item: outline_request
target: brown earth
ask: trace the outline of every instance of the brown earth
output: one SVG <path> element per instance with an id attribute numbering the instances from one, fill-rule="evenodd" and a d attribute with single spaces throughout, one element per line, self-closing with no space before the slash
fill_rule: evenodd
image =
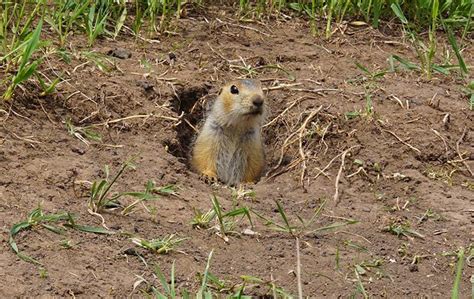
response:
<path id="1" fill-rule="evenodd" d="M 230 286 L 242 282 L 240 275 L 251 275 L 272 282 L 297 296 L 295 237 L 275 230 L 252 213 L 253 229 L 241 233 L 251 225 L 245 218 L 240 221 L 227 242 L 217 234 L 216 228 L 196 230 L 190 225 L 195 208 L 206 211 L 212 207 L 210 197 L 214 193 L 228 212 L 233 204 L 232 190 L 224 186 L 210 186 L 188 169 L 186 158 L 194 133 L 190 124 L 195 126 L 202 120 L 204 108 L 227 80 L 250 74 L 262 80 L 267 91 L 271 124 L 265 128 L 269 173 L 258 184 L 245 186 L 256 194 L 237 199 L 238 203 L 277 223 L 283 223 L 275 201 L 280 202 L 291 224 L 301 226 L 297 216 L 308 220 L 326 199 L 326 205 L 314 223 L 299 233 L 302 289 L 305 297 L 348 297 L 357 291 L 356 268 L 367 293 L 372 297 L 448 298 L 453 284 L 456 256 L 445 254 L 470 245 L 474 241 L 473 178 L 466 166 L 474 170 L 473 114 L 461 89 L 463 82 L 455 72 L 449 76 L 436 74 L 431 81 L 419 73 L 400 70 L 373 80 L 354 65 L 356 61 L 372 70 L 388 69 L 387 59 L 392 53 L 417 62 L 413 49 L 387 24 L 384 30 L 345 26 L 328 41 L 311 35 L 307 23 L 302 20 L 268 20 L 263 23 L 239 24 L 228 12 L 218 11 L 202 16 L 191 11 L 175 30 L 175 35 L 161 36 L 154 43 L 125 35 L 115 40 L 99 40 L 92 50 L 104 54 L 121 47 L 132 55 L 123 59 L 108 57 L 117 67 L 106 74 L 78 54 L 87 50 L 82 36 L 73 36 L 71 46 L 75 54 L 69 65 L 58 58 L 46 59 L 44 72 L 50 76 L 62 74 L 66 80 L 59 85 L 57 95 L 40 98 L 34 96 L 37 88 L 32 82 L 18 90 L 13 103 L 4 103 L 0 133 L 0 226 L 2 230 L 0 258 L 0 297 L 58 296 L 95 297 L 142 296 L 152 285 L 162 290 L 153 270 L 157 264 L 169 278 L 171 265 L 175 261 L 177 287 L 197 291 L 210 251 L 214 249 L 209 271 Z M 101 226 L 100 218 L 87 212 L 90 183 L 104 177 L 104 165 L 109 165 L 112 176 L 130 156 L 136 156 L 136 170 L 127 170 L 114 187 L 113 191 L 143 191 L 146 180 L 154 180 L 157 186 L 176 184 L 178 196 L 161 196 L 159 200 L 147 202 L 148 212 L 141 204 L 130 215 L 122 216 L 119 209 L 102 213 L 106 226 L 117 234 L 102 235 L 69 230 L 60 236 L 39 226 L 19 233 L 16 240 L 20 250 L 41 262 L 42 267 L 20 260 L 9 247 L 8 234 L 12 225 L 25 219 L 40 203 L 45 213 L 73 212 L 79 224 Z M 129 236 L 148 239 L 161 238 L 172 233 L 187 239 L 169 254 L 157 254 L 135 246 Z M 85 143 L 68 133 L 64 122 L 69 116 L 76 127 L 94 125 L 102 137 L 102 142 Z M 307 166 L 302 187 L 300 179 L 302 169 L 298 133 L 286 144 L 282 161 L 278 164 L 285 139 L 300 128 L 308 116 L 322 104 L 322 110 L 308 121 L 301 142 Z M 461 298 L 470 298 L 473 265 L 469 258 L 464 266 L 461 287 Z M 405 223 L 424 238 L 391 234 L 385 228 Z M 348 218 L 359 222 L 331 230 L 314 230 Z M 269 295 L 267 286 L 263 284 L 246 288 L 247 295 Z M 341 154 L 349 148 L 338 185 L 339 199 L 334 200 L 336 178 L 341 164 Z M 471 43 L 462 53 L 471 66 L 474 62 L 474 52 Z M 366 111 L 366 93 L 370 94 L 374 110 Z M 72 248 L 64 249 L 61 240 L 72 240 Z M 350 120 L 345 113 L 353 111 L 362 112 Z M 125 206 L 134 199 L 125 197 L 119 200 Z M 134 282 L 146 279 L 134 289 Z M 430 209 L 431 217 L 422 217 Z M 459 152 L 466 163 L 460 163 Z"/>

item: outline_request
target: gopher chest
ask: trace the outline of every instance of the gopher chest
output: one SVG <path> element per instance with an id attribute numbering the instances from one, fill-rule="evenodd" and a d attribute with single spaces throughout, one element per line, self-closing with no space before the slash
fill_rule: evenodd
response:
<path id="1" fill-rule="evenodd" d="M 219 178 L 226 183 L 235 185 L 242 181 L 245 175 L 249 158 L 249 155 L 257 149 L 252 149 L 253 145 L 257 140 L 258 136 L 256 136 L 254 131 L 250 131 L 240 136 L 234 136 L 223 133 L 223 142 L 222 142 L 218 152 L 217 167 L 217 173 Z"/>

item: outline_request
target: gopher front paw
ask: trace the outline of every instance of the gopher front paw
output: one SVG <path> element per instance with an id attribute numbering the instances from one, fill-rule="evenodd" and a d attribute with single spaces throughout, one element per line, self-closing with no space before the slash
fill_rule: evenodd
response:
<path id="1" fill-rule="evenodd" d="M 204 174 L 201 174 L 200 179 L 206 183 L 207 184 L 211 185 L 217 183 L 218 181 L 216 176 L 212 176 Z"/>

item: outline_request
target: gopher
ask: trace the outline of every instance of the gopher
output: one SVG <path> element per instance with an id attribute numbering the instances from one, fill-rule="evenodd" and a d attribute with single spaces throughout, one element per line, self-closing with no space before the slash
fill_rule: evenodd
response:
<path id="1" fill-rule="evenodd" d="M 265 99 L 260 81 L 252 79 L 243 79 L 230 82 L 222 88 L 210 111 L 193 147 L 191 163 L 194 169 L 210 180 L 218 180 L 226 184 L 235 186 L 243 182 L 256 182 L 261 176 L 265 166 L 265 155 L 261 132 L 261 128 L 265 117 L 266 107 Z"/>

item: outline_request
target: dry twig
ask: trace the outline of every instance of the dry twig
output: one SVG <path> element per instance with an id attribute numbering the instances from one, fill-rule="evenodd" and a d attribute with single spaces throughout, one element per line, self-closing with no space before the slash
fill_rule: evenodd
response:
<path id="1" fill-rule="evenodd" d="M 304 132 L 306 128 L 307 124 L 316 114 L 320 112 L 323 106 L 321 105 L 319 108 L 311 112 L 309 116 L 307 117 L 298 131 L 299 131 L 299 139 L 298 137 L 299 143 L 299 152 L 302 162 L 302 166 L 300 178 L 300 183 L 304 190 L 305 189 L 304 182 L 304 174 L 305 176 L 307 166 L 306 165 L 306 159 L 305 154 L 303 148 L 303 142 Z"/>
<path id="2" fill-rule="evenodd" d="M 316 178 L 320 176 L 318 175 L 325 174 L 325 170 L 329 168 L 334 161 L 340 156 L 343 154 L 341 153 L 339 154 L 338 154 L 332 159 L 331 160 L 322 170 L 318 170 L 320 171 L 312 178 L 315 179 L 316 179 Z"/>
<path id="3" fill-rule="evenodd" d="M 259 33 L 268 37 L 272 36 L 271 35 L 258 29 L 248 26 L 241 25 L 239 24 L 235 24 L 223 21 L 218 18 L 216 18 L 216 21 L 220 22 L 219 23 L 235 27 L 239 27 L 240 28 L 254 31 Z"/>
<path id="4" fill-rule="evenodd" d="M 153 117 L 160 118 L 173 121 L 177 121 L 179 120 L 178 118 L 165 116 L 159 115 L 155 115 L 152 113 L 148 114 L 143 114 L 127 116 L 127 117 L 110 120 L 101 123 L 95 124 L 90 125 L 93 126 L 106 126 L 110 124 L 121 122 L 127 120 L 139 118 L 146 118 Z"/>
<path id="5" fill-rule="evenodd" d="M 307 99 L 316 99 L 313 97 L 304 97 L 304 96 L 295 100 L 286 108 L 278 115 L 269 122 L 266 124 L 262 126 L 264 128 L 268 126 L 269 126 L 275 122 L 287 112 L 297 104 Z"/>
<path id="6" fill-rule="evenodd" d="M 32 136 L 22 137 L 13 132 L 8 132 L 11 134 L 16 138 L 18 139 L 29 143 L 34 147 L 33 143 L 34 144 L 42 144 L 40 143 L 42 142 L 31 139 L 35 136 Z"/>
<path id="7" fill-rule="evenodd" d="M 297 159 L 292 162 L 284 169 L 273 174 L 265 179 L 265 182 L 269 181 L 269 180 L 286 172 L 287 172 L 297 166 L 301 161 L 301 159 Z M 276 168 L 272 169 L 273 170 Z M 269 173 L 271 172 L 270 170 Z"/>
<path id="8" fill-rule="evenodd" d="M 341 91 L 338 89 L 324 88 L 316 89 L 298 88 L 291 88 L 290 91 L 307 92 L 321 94 L 322 92 L 329 91 Z"/>
<path id="9" fill-rule="evenodd" d="M 296 251 L 297 259 L 296 272 L 297 280 L 298 294 L 298 298 L 301 299 L 303 298 L 302 284 L 301 279 L 301 270 L 300 251 L 299 239 L 300 238 L 296 237 Z"/>
<path id="10" fill-rule="evenodd" d="M 356 146 L 353 146 L 343 152 L 341 158 L 341 165 L 338 172 L 335 182 L 335 188 L 334 201 L 336 204 L 337 205 L 338 204 L 339 196 L 339 183 L 342 173 L 344 167 L 345 159 L 346 156 L 353 148 L 358 147 L 360 146 L 358 145 L 354 145 Z"/>
<path id="11" fill-rule="evenodd" d="M 392 135 L 393 136 L 402 143 L 407 146 L 411 149 L 419 154 L 421 154 L 421 151 L 415 147 L 411 145 L 403 140 L 393 132 L 388 130 L 382 129 L 384 131 Z"/>
<path id="12" fill-rule="evenodd" d="M 464 138 L 467 133 L 467 128 L 465 127 L 461 136 L 456 143 L 456 150 L 461 162 L 463 163 L 469 173 L 470 173 L 471 177 L 474 177 L 474 174 L 465 160 L 462 155 L 460 151 L 460 145 Z"/>
<path id="13" fill-rule="evenodd" d="M 290 87 L 302 85 L 302 83 L 291 83 L 287 84 L 280 84 L 275 86 L 267 87 L 262 88 L 262 90 L 267 91 L 283 89 L 286 89 Z"/>
<path id="14" fill-rule="evenodd" d="M 431 129 L 437 137 L 438 136 L 443 142 L 445 147 L 445 151 L 448 152 L 449 148 L 447 143 L 446 141 L 441 135 L 438 131 L 432 128 Z"/>

